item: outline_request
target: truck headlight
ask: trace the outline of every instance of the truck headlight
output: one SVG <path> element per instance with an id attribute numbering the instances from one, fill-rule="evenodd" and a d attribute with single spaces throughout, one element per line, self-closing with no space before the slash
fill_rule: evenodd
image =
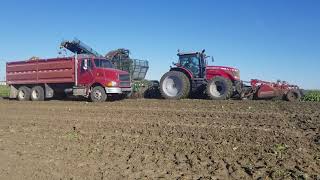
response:
<path id="1" fill-rule="evenodd" d="M 117 82 L 113 81 L 111 81 L 107 83 L 106 86 L 108 87 L 112 87 L 117 86 Z"/>

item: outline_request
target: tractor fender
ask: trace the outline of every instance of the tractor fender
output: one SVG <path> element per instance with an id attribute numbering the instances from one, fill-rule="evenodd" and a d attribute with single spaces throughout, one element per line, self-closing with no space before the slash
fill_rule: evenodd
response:
<path id="1" fill-rule="evenodd" d="M 178 71 L 183 73 L 190 79 L 192 79 L 193 75 L 192 74 L 188 69 L 181 67 L 173 67 L 175 68 L 171 68 L 170 71 Z"/>

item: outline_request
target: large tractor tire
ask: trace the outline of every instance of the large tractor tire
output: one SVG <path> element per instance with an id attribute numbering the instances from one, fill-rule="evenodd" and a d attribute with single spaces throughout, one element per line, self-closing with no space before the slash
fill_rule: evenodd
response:
<path id="1" fill-rule="evenodd" d="M 31 91 L 30 88 L 29 88 L 25 86 L 21 86 L 18 90 L 17 99 L 20 101 L 26 101 L 30 100 Z"/>
<path id="2" fill-rule="evenodd" d="M 225 78 L 220 76 L 216 76 L 208 82 L 206 90 L 206 92 L 210 99 L 215 100 L 225 100 L 230 99 L 233 94 L 233 85 L 231 81 L 231 80 Z"/>
<path id="3" fill-rule="evenodd" d="M 107 96 L 106 92 L 104 88 L 100 86 L 96 86 L 92 88 L 90 95 L 90 100 L 93 102 L 105 102 L 107 100 Z"/>
<path id="4" fill-rule="evenodd" d="M 190 91 L 190 81 L 188 77 L 183 73 L 178 71 L 170 71 L 165 74 L 162 77 L 160 81 L 160 91 L 162 96 L 166 99 L 181 99 L 189 97 Z"/>
<path id="5" fill-rule="evenodd" d="M 299 90 L 289 90 L 285 96 L 285 98 L 286 100 L 291 102 L 295 101 L 299 101 L 301 98 L 301 94 Z"/>
<path id="6" fill-rule="evenodd" d="M 32 88 L 31 91 L 31 100 L 34 101 L 43 101 L 45 99 L 45 95 L 43 87 L 39 86 L 36 86 Z"/>

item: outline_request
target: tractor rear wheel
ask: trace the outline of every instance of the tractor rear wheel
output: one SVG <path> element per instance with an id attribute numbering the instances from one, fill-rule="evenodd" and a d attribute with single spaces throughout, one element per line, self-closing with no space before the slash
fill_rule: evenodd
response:
<path id="1" fill-rule="evenodd" d="M 186 98 L 189 96 L 190 92 L 190 81 L 188 77 L 183 73 L 178 71 L 170 71 L 165 74 L 162 77 L 160 81 L 160 91 L 162 96 L 166 99 L 181 99 Z"/>
<path id="2" fill-rule="evenodd" d="M 231 97 L 233 93 L 233 86 L 231 80 L 225 78 L 220 76 L 217 76 L 213 78 L 208 82 L 206 90 L 207 94 L 208 95 L 210 99 L 217 100 L 225 100 L 231 98 Z"/>
<path id="3" fill-rule="evenodd" d="M 291 102 L 294 101 L 299 101 L 301 99 L 301 95 L 300 91 L 296 90 L 289 90 L 286 95 L 285 98 L 286 96 L 286 100 Z"/>

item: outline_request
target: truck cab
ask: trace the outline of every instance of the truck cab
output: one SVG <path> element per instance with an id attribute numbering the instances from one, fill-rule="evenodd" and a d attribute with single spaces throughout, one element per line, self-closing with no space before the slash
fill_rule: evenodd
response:
<path id="1" fill-rule="evenodd" d="M 95 85 L 95 84 L 104 87 L 106 93 L 109 94 L 122 94 L 122 93 L 126 94 L 131 92 L 131 87 L 130 76 L 127 72 L 115 69 L 110 61 L 104 58 L 99 57 L 82 55 L 78 61 L 77 82 L 77 86 L 81 87 L 85 87 L 89 88 Z"/>

